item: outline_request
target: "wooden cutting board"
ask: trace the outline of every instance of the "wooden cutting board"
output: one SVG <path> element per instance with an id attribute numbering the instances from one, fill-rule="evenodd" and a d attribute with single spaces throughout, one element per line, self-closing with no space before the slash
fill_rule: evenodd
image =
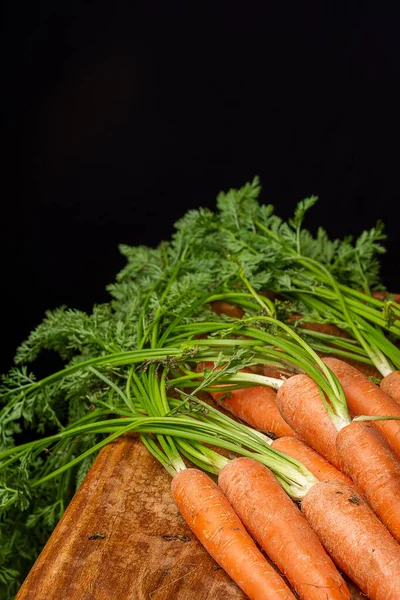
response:
<path id="1" fill-rule="evenodd" d="M 221 570 L 196 539 L 178 512 L 170 492 L 171 477 L 135 437 L 131 436 L 116 441 L 103 448 L 82 485 L 77 492 L 17 595 L 16 600 L 238 600 L 247 598 L 231 579 Z M 350 583 L 354 600 L 367 599 Z"/>
<path id="2" fill-rule="evenodd" d="M 174 504 L 170 491 L 171 477 L 137 439 L 130 437 L 111 443 L 101 451 L 86 479 L 80 487 L 17 595 L 18 600 L 163 600 L 171 599 L 224 600 L 239 600 L 247 598 L 228 576 L 215 563 L 190 531 Z"/>

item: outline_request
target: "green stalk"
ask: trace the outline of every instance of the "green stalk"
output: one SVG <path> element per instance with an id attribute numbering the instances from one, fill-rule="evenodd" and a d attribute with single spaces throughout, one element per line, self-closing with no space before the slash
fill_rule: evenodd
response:
<path id="1" fill-rule="evenodd" d="M 19 388 L 11 389 L 3 395 L 3 399 L 19 391 L 30 392 L 43 387 L 47 386 L 76 372 L 92 366 L 119 366 L 153 360 L 163 360 L 172 357 L 178 357 L 182 355 L 182 349 L 178 348 L 163 348 L 159 349 L 147 349 L 132 351 L 121 352 L 93 358 L 71 365 L 38 381 Z"/>
<path id="2" fill-rule="evenodd" d="M 358 353 L 353 353 L 333 346 L 329 346 L 316 342 L 311 343 L 312 348 L 320 353 L 332 355 L 336 355 L 344 359 L 350 359 L 370 365 L 373 364 L 370 358 L 364 356 Z"/>
<path id="3" fill-rule="evenodd" d="M 333 299 L 337 298 L 341 307 L 341 311 L 351 330 L 354 336 L 359 342 L 377 368 L 384 374 L 390 371 L 390 365 L 380 351 L 376 352 L 376 347 L 368 342 L 361 333 L 356 325 L 347 308 L 347 304 L 356 313 L 358 318 L 362 317 L 390 331 L 395 331 L 400 336 L 400 324 L 395 322 L 391 326 L 388 320 L 381 316 L 379 312 L 366 304 L 368 303 L 376 306 L 380 306 L 383 310 L 385 305 L 379 301 L 338 283 L 326 267 L 314 260 L 303 256 L 284 244 L 280 238 L 261 223 L 257 222 L 257 226 L 267 235 L 283 247 L 288 254 L 293 260 L 298 262 L 309 269 L 313 276 L 317 276 L 320 281 L 331 286 L 335 295 Z M 321 292 L 320 287 L 309 292 L 315 296 Z M 394 303 L 395 314 L 398 314 L 398 306 Z M 295 297 L 300 295 L 294 291 Z M 332 311 L 332 305 L 328 309 Z M 343 294 L 347 295 L 345 300 Z M 294 292 L 289 291 L 289 295 Z M 324 314 L 323 310 L 319 313 Z"/>
<path id="4" fill-rule="evenodd" d="M 284 329 L 299 345 L 287 340 L 248 326 L 239 328 L 234 332 L 238 335 L 242 334 L 260 340 L 269 344 L 278 344 L 284 349 L 285 353 L 271 349 L 255 348 L 260 354 L 264 351 L 265 359 L 268 360 L 268 355 L 281 356 L 291 365 L 298 367 L 303 371 L 307 373 L 317 382 L 319 386 L 328 396 L 330 403 L 329 405 L 322 393 L 321 399 L 335 425 L 339 430 L 350 422 L 350 418 L 348 414 L 347 405 L 343 391 L 336 377 L 309 345 L 288 326 L 270 317 L 258 316 L 241 320 L 240 323 L 245 325 L 249 323 L 260 321 L 266 321 Z M 229 339 L 205 339 L 190 341 L 200 347 L 207 345 L 221 347 L 234 345 L 235 347 L 252 346 L 251 340 Z M 221 331 L 232 328 L 230 324 L 220 323 Z M 238 374 L 236 381 L 244 381 L 245 378 Z M 226 383 L 227 379 L 221 379 L 220 383 Z M 210 387 L 204 387 L 205 390 L 210 391 Z M 208 360 L 212 359 L 209 355 Z"/>
<path id="5" fill-rule="evenodd" d="M 295 461 L 276 452 L 265 441 L 255 434 L 251 435 L 248 428 L 235 423 L 228 427 L 228 418 L 220 414 L 219 419 L 224 421 L 223 427 L 216 422 L 204 422 L 205 416 L 201 416 L 201 421 L 183 415 L 176 417 L 134 417 L 130 419 L 113 419 L 103 422 L 86 424 L 76 428 L 65 430 L 54 436 L 24 445 L 24 447 L 10 449 L 0 454 L 1 468 L 5 467 L 3 460 L 14 453 L 14 459 L 21 457 L 23 452 L 46 446 L 63 439 L 73 438 L 84 433 L 114 432 L 88 450 L 59 468 L 35 481 L 31 487 L 37 487 L 49 480 L 60 475 L 70 468 L 76 465 L 86 457 L 97 451 L 121 435 L 135 431 L 139 433 L 154 433 L 159 443 L 156 459 L 160 459 L 162 452 L 164 457 L 164 466 L 169 465 L 169 470 L 183 468 L 178 452 L 174 450 L 175 440 L 179 439 L 221 447 L 236 454 L 255 458 L 273 470 L 281 479 L 284 486 L 295 498 L 299 498 L 315 481 L 306 468 Z M 146 436 L 145 441 L 146 447 L 155 454 L 155 448 L 152 440 Z M 210 454 L 205 450 L 206 455 L 210 461 Z M 196 454 L 197 460 L 201 458 L 200 454 Z M 200 447 L 195 446 L 198 453 Z"/>
<path id="6" fill-rule="evenodd" d="M 299 364 L 299 356 L 300 358 L 300 367 L 312 377 L 316 381 L 329 397 L 331 408 L 326 402 L 324 397 L 323 401 L 336 427 L 340 429 L 350 422 L 350 417 L 348 413 L 347 405 L 343 391 L 336 377 L 312 348 L 287 325 L 271 317 L 263 316 L 257 316 L 240 320 L 244 325 L 256 322 L 264 322 L 275 325 L 282 329 L 292 337 L 299 345 L 296 346 L 281 338 L 247 326 L 235 332 L 239 335 L 242 334 L 248 337 L 255 337 L 268 343 L 280 345 L 287 352 L 293 365 Z M 210 345 L 220 342 L 218 340 L 195 340 L 199 347 L 206 343 Z M 303 349 L 309 358 L 308 363 L 301 359 L 302 353 Z M 233 340 L 239 348 L 244 340 Z M 225 340 L 226 345 L 229 340 Z M 223 331 L 224 326 L 220 327 Z M 319 369 L 315 368 L 314 363 Z"/>
<path id="7" fill-rule="evenodd" d="M 217 476 L 220 471 L 229 461 L 221 455 L 207 447 L 202 445 L 196 441 L 188 442 L 182 439 L 177 439 L 176 441 L 177 447 L 182 454 L 195 465 Z"/>
<path id="8" fill-rule="evenodd" d="M 358 317 L 358 321 L 360 325 L 364 330 L 363 334 L 360 333 L 357 337 L 357 339 L 370 358 L 372 362 L 380 372 L 390 370 L 390 365 L 381 353 L 377 353 L 374 348 L 375 344 L 371 340 L 371 336 L 374 336 L 377 330 L 370 324 L 359 316 Z M 306 304 L 316 309 L 321 314 L 326 313 L 326 307 L 315 298 L 307 298 L 302 295 L 299 295 L 301 300 Z M 388 341 L 386 337 L 382 343 L 385 349 L 383 353 L 390 357 L 399 353 L 398 349 Z M 334 307 L 330 305 L 329 311 L 338 318 L 342 318 L 340 312 Z M 394 352 L 391 346 L 395 348 Z M 362 344 L 360 341 L 362 338 Z"/>

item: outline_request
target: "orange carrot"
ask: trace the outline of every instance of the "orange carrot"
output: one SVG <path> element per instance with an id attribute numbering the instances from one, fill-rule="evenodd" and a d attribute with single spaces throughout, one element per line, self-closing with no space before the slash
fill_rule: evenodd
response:
<path id="1" fill-rule="evenodd" d="M 186 469 L 179 472 L 172 480 L 172 491 L 175 502 L 183 517 L 196 536 L 215 560 L 251 599 L 258 600 L 296 600 L 283 580 L 262 555 L 251 538 L 221 490 L 206 474 L 196 469 Z"/>
<path id="2" fill-rule="evenodd" d="M 379 300 L 384 301 L 388 299 L 389 297 L 393 299 L 397 304 L 400 304 L 400 294 L 395 294 L 397 293 L 391 294 L 390 292 L 380 291 L 373 291 L 371 295 L 375 298 Z"/>
<path id="3" fill-rule="evenodd" d="M 380 389 L 394 400 L 400 405 L 400 371 L 394 371 L 383 378 L 380 384 Z"/>
<path id="4" fill-rule="evenodd" d="M 246 388 L 234 390 L 227 389 L 225 392 L 210 392 L 210 394 L 217 404 L 254 428 L 266 433 L 273 434 L 278 437 L 283 436 L 296 436 L 295 432 L 285 421 L 281 415 L 276 402 L 276 393 L 273 389 L 266 386 L 255 386 Z M 214 365 L 211 361 L 198 365 L 197 370 L 203 370 L 205 366 L 212 369 Z M 240 372 L 252 372 L 251 368 L 244 368 Z M 224 385 L 220 385 L 222 390 Z"/>
<path id="5" fill-rule="evenodd" d="M 217 314 L 224 314 L 230 317 L 235 318 L 243 318 L 244 312 L 242 308 L 236 305 L 232 304 L 222 301 L 215 301 L 210 303 L 211 310 Z"/>
<path id="6" fill-rule="evenodd" d="M 361 490 L 357 488 L 353 481 L 329 462 L 322 456 L 298 438 L 290 437 L 283 437 L 272 441 L 271 447 L 297 460 L 309 469 L 318 480 L 323 481 L 340 481 L 345 484 L 352 485 L 361 493 Z"/>
<path id="7" fill-rule="evenodd" d="M 377 518 L 363 498 L 355 492 L 353 488 L 337 482 L 319 482 L 312 487 L 302 502 L 302 511 L 334 561 L 360 588 L 370 600 L 400 600 L 400 547 L 388 531 Z"/>
<path id="8" fill-rule="evenodd" d="M 339 432 L 336 443 L 339 456 L 343 463 L 344 470 L 357 484 L 362 491 L 370 505 L 395 538 L 400 542 L 400 464 L 392 453 L 386 441 L 376 429 L 370 423 L 358 422 L 354 421 Z"/>
<path id="9" fill-rule="evenodd" d="M 324 362 L 334 373 L 343 387 L 349 409 L 352 415 L 385 416 L 393 416 L 400 417 L 400 406 L 382 390 L 364 375 L 356 369 L 348 364 L 336 358 L 323 358 Z M 381 421 L 374 421 L 374 425 L 378 430 L 386 439 L 395 455 L 400 459 L 400 421 L 392 420 L 383 420 Z"/>
<path id="10" fill-rule="evenodd" d="M 372 425 L 355 421 L 338 431 L 333 427 L 325 427 L 327 416 L 319 392 L 317 384 L 307 376 L 298 375 L 289 379 L 278 391 L 278 403 L 284 415 L 300 436 L 316 449 L 320 446 L 321 452 L 349 476 L 363 493 L 376 513 L 396 538 L 400 541 L 400 464 L 390 450 L 385 440 Z M 309 468 L 303 457 L 298 459 Z M 320 424 L 320 432 L 315 428 Z M 292 411 L 288 417 L 288 409 Z"/>
<path id="11" fill-rule="evenodd" d="M 220 486 L 252 537 L 260 544 L 267 554 L 289 581 L 302 600 L 341 600 L 351 597 L 344 581 L 324 549 L 317 536 L 299 510 L 282 489 L 272 472 L 261 464 L 249 458 L 239 458 L 229 462 L 220 472 L 218 481 Z"/>
<path id="12" fill-rule="evenodd" d="M 271 378 L 281 379 L 282 377 L 287 378 L 297 373 L 295 369 L 270 367 L 270 365 L 255 365 L 250 367 L 251 371 L 257 374 L 263 375 L 267 377 L 273 377 Z"/>
<path id="13" fill-rule="evenodd" d="M 280 411 L 283 417 L 295 431 L 299 437 L 326 459 L 340 469 L 341 465 L 336 449 L 336 443 L 337 431 L 325 409 L 320 395 L 318 386 L 311 377 L 305 374 L 298 374 L 286 380 L 277 393 L 276 400 Z"/>
<path id="14" fill-rule="evenodd" d="M 276 392 L 271 388 L 264 386 L 256 386 L 247 388 L 235 390 L 226 393 L 222 392 L 212 392 L 211 395 L 217 403 L 254 428 L 267 433 L 272 433 L 277 436 L 294 436 L 296 435 L 292 428 L 284 420 L 279 411 L 276 401 Z"/>
<path id="15" fill-rule="evenodd" d="M 338 337 L 347 338 L 351 337 L 345 330 L 341 329 L 335 325 L 330 323 L 322 323 L 306 321 L 302 321 L 301 326 L 302 328 L 324 333 Z M 293 314 L 288 317 L 288 323 L 296 322 L 298 320 L 304 317 L 300 314 Z"/>

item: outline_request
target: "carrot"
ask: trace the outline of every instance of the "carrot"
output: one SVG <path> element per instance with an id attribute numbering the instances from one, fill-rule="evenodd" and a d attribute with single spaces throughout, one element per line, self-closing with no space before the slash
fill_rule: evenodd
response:
<path id="1" fill-rule="evenodd" d="M 356 369 L 348 364 L 335 358 L 324 358 L 323 361 L 334 373 L 343 387 L 349 409 L 353 415 L 384 416 L 393 416 L 400 417 L 400 406 L 382 390 Z M 374 425 L 378 430 L 386 439 L 395 455 L 400 459 L 400 421 L 392 420 L 383 420 L 381 421 L 374 421 Z"/>
<path id="2" fill-rule="evenodd" d="M 353 481 L 324 458 L 309 446 L 297 438 L 291 437 L 283 437 L 272 441 L 271 447 L 297 460 L 309 469 L 318 480 L 323 481 L 340 481 L 345 484 L 352 485 L 357 489 Z"/>
<path id="3" fill-rule="evenodd" d="M 296 374 L 296 370 L 287 368 L 280 368 L 278 369 L 269 365 L 256 365 L 250 367 L 250 370 L 255 373 L 269 377 L 280 379 L 284 376 L 286 378 Z"/>
<path id="4" fill-rule="evenodd" d="M 338 432 L 333 425 L 325 428 L 327 415 L 320 396 L 317 384 L 307 376 L 297 375 L 288 380 L 278 391 L 278 403 L 284 415 L 302 438 L 316 449 L 321 448 L 321 452 L 350 477 L 366 497 L 374 510 L 395 537 L 400 540 L 400 464 L 394 456 L 383 438 L 373 426 L 358 422 L 351 423 Z M 288 406 L 292 410 L 291 419 L 287 417 Z M 309 468 L 304 458 L 295 457 Z M 320 423 L 321 431 L 316 430 Z"/>
<path id="5" fill-rule="evenodd" d="M 346 584 L 325 551 L 317 536 L 299 510 L 282 489 L 275 477 L 266 467 L 250 458 L 239 458 L 229 462 L 220 472 L 218 481 L 220 486 L 252 537 L 260 544 L 267 554 L 287 578 L 301 599 L 306 600 L 341 600 L 351 597 Z"/>
<path id="6" fill-rule="evenodd" d="M 285 436 L 295 436 L 296 434 L 280 414 L 276 401 L 276 393 L 273 389 L 266 386 L 255 386 L 247 388 L 234 390 L 227 393 L 221 392 L 212 392 L 211 395 L 217 403 L 254 428 L 267 433 L 272 433 L 278 437 Z"/>
<path id="7" fill-rule="evenodd" d="M 374 514 L 364 499 L 354 491 L 352 487 L 336 482 L 321 482 L 314 485 L 302 501 L 302 511 L 334 561 L 360 588 L 370 600 L 400 600 L 400 547 L 391 535 Z"/>
<path id="8" fill-rule="evenodd" d="M 351 339 L 352 336 L 349 333 L 333 324 L 327 323 L 318 323 L 303 321 L 300 328 L 331 335 L 340 338 Z M 361 362 L 351 358 L 344 359 L 350 364 L 369 377 L 371 376 L 378 378 L 380 377 L 380 373 L 375 366 Z M 289 323 L 302 318 L 302 315 L 298 314 L 292 315 L 287 319 Z M 326 352 L 324 353 L 318 353 L 322 356 L 330 357 L 335 355 Z M 327 345 L 335 347 L 335 342 L 327 342 Z"/>
<path id="9" fill-rule="evenodd" d="M 243 318 L 244 312 L 242 308 L 236 305 L 232 304 L 222 301 L 215 301 L 210 303 L 211 311 L 217 314 L 224 314 L 230 317 L 235 318 Z"/>
<path id="10" fill-rule="evenodd" d="M 393 301 L 397 303 L 398 304 L 400 304 L 400 294 L 395 294 L 397 293 L 391 294 L 390 292 L 380 291 L 373 291 L 371 295 L 375 298 L 379 300 L 384 301 L 388 299 L 389 298 L 393 298 Z"/>
<path id="11" fill-rule="evenodd" d="M 336 449 L 336 443 L 337 431 L 323 405 L 318 386 L 310 376 L 303 374 L 297 374 L 285 381 L 277 393 L 276 400 L 281 414 L 298 435 L 304 441 L 327 460 L 340 469 L 341 465 Z"/>
<path id="12" fill-rule="evenodd" d="M 323 323 L 304 321 L 300 324 L 302 328 L 311 330 L 336 336 L 336 337 L 351 338 L 351 336 L 344 330 L 331 323 Z M 296 322 L 304 317 L 300 314 L 294 314 L 287 318 L 288 323 Z"/>
<path id="13" fill-rule="evenodd" d="M 217 404 L 257 430 L 267 433 L 271 433 L 278 437 L 285 436 L 296 436 L 295 432 L 285 421 L 281 415 L 276 402 L 276 393 L 273 389 L 266 386 L 253 386 L 244 389 L 228 390 L 224 392 L 210 392 L 210 394 Z M 205 367 L 211 368 L 215 365 L 211 362 L 206 362 L 197 366 L 198 370 L 202 370 Z M 254 372 L 249 368 L 243 368 L 240 372 Z"/>
<path id="14" fill-rule="evenodd" d="M 380 384 L 380 389 L 394 400 L 400 405 L 400 371 L 394 371 L 383 378 Z"/>
<path id="15" fill-rule="evenodd" d="M 396 539 L 400 542 L 400 464 L 392 453 L 386 441 L 376 429 L 369 423 L 358 422 L 354 421 L 339 432 L 336 443 L 339 456 L 343 463 L 344 470 L 357 484 L 362 491 L 371 507 Z"/>
<path id="16" fill-rule="evenodd" d="M 172 481 L 172 493 L 176 504 L 186 522 L 203 545 L 216 561 L 251 599 L 258 600 L 295 600 L 294 596 L 280 576 L 261 554 L 221 490 L 206 474 L 196 469 L 185 469 L 177 473 Z"/>
<path id="17" fill-rule="evenodd" d="M 363 374 L 367 377 L 371 377 L 379 379 L 383 376 L 381 374 L 378 370 L 374 365 L 366 364 L 351 358 L 346 357 L 343 362 L 345 362 L 353 367 Z M 335 358 L 334 354 L 320 353 L 321 358 Z"/>

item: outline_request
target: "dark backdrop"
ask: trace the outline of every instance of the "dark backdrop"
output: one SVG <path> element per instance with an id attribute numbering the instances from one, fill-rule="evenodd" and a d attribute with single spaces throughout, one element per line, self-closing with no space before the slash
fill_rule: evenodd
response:
<path id="1" fill-rule="evenodd" d="M 321 196 L 307 222 L 311 229 L 322 223 L 332 237 L 359 233 L 380 218 L 387 224 L 389 254 L 383 260 L 384 283 L 395 292 L 400 288 L 397 262 L 400 227 L 395 215 L 398 202 L 399 128 L 399 59 L 398 14 L 386 5 L 354 2 L 150 2 L 119 1 L 6 3 L 3 39 L 6 133 L 1 227 L 2 261 L 2 372 L 9 367 L 16 346 L 40 320 L 45 309 L 63 304 L 88 310 L 95 303 L 108 299 L 104 289 L 124 263 L 117 251 L 118 243 L 154 245 L 171 234 L 173 222 L 190 207 L 213 206 L 218 190 L 239 186 L 259 173 L 263 186 L 262 200 L 276 205 L 277 213 L 288 217 L 298 200 L 312 193 Z"/>

